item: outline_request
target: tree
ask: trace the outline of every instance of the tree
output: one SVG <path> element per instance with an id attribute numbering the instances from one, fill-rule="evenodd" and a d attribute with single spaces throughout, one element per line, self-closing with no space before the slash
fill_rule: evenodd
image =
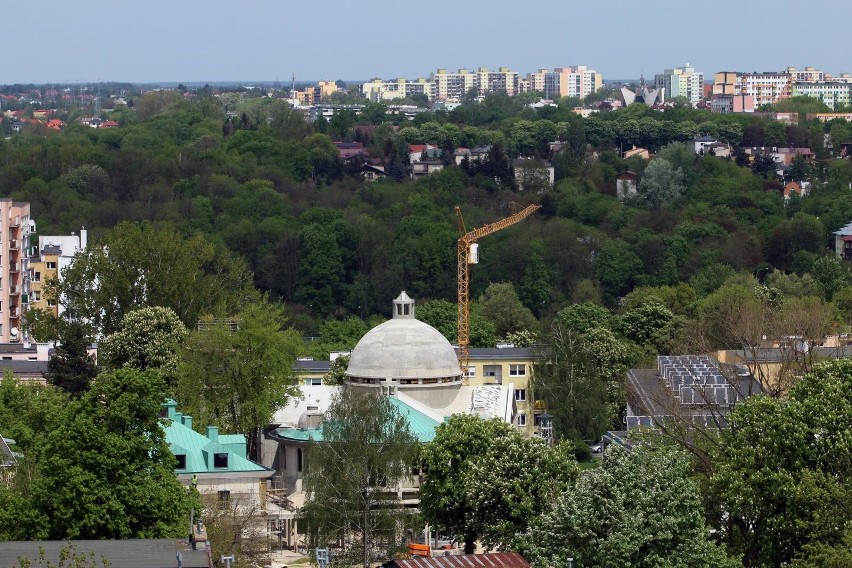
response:
<path id="1" fill-rule="evenodd" d="M 619 320 L 619 330 L 628 339 L 641 346 L 647 345 L 653 348 L 658 354 L 670 354 L 671 346 L 678 333 L 681 322 L 658 298 L 650 296 L 645 298 L 642 304 L 626 312 Z"/>
<path id="2" fill-rule="evenodd" d="M 91 382 L 97 375 L 98 371 L 94 356 L 88 353 L 91 337 L 89 328 L 84 324 L 72 321 L 61 325 L 60 338 L 53 355 L 48 362 L 46 378 L 49 383 L 58 387 L 75 397 L 80 395 L 87 390 Z"/>
<path id="3" fill-rule="evenodd" d="M 307 497 L 303 511 L 310 546 L 325 546 L 343 536 L 346 541 L 343 558 L 335 558 L 346 564 L 361 563 L 366 568 L 374 561 L 380 539 L 384 537 L 387 549 L 378 553 L 381 558 L 392 556 L 396 542 L 397 521 L 405 514 L 396 498 L 396 485 L 407 474 L 414 455 L 417 440 L 410 430 L 407 418 L 392 399 L 373 391 L 367 392 L 344 388 L 334 398 L 321 427 L 321 439 L 310 441 L 307 452 L 309 461 L 303 481 Z"/>
<path id="4" fill-rule="evenodd" d="M 527 438 L 515 430 L 509 436 L 495 438 L 484 455 L 474 457 L 464 479 L 470 505 L 469 522 L 475 529 L 483 546 L 488 549 L 514 550 L 518 542 L 518 535 L 523 534 L 534 520 L 545 512 L 556 498 L 569 488 L 577 475 L 578 469 L 573 453 L 573 444 L 563 443 L 551 448 L 540 437 Z"/>
<path id="5" fill-rule="evenodd" d="M 53 539 L 97 539 L 164 538 L 185 535 L 192 499 L 174 475 L 175 460 L 168 447 L 160 421 L 160 404 L 166 397 L 165 385 L 159 373 L 122 369 L 100 375 L 89 390 L 78 400 L 70 402 L 58 428 L 47 433 L 44 454 L 38 465 L 38 475 L 32 485 L 31 498 L 36 507 L 47 516 L 49 537 Z"/>
<path id="6" fill-rule="evenodd" d="M 465 552 L 470 554 L 474 551 L 480 525 L 472 519 L 471 513 L 474 508 L 466 481 L 470 479 L 470 471 L 481 457 L 486 456 L 496 439 L 511 436 L 513 431 L 510 426 L 496 419 L 485 420 L 475 416 L 458 414 L 452 416 L 436 428 L 434 440 L 422 449 L 420 457 L 424 473 L 424 479 L 420 491 L 421 508 L 425 521 L 437 529 L 453 536 L 464 544 Z"/>
<path id="7" fill-rule="evenodd" d="M 243 433 L 248 441 L 249 455 L 256 457 L 260 442 L 258 430 L 269 424 L 276 409 L 285 405 L 290 396 L 298 394 L 292 374 L 292 368 L 301 345 L 300 335 L 293 328 L 285 329 L 286 321 L 283 307 L 264 301 L 247 306 L 236 318 L 228 320 L 208 320 L 203 322 L 200 330 L 189 335 L 182 350 L 176 388 L 176 397 L 182 407 L 196 419 L 200 428 L 212 423 L 227 431 Z"/>
<path id="8" fill-rule="evenodd" d="M 537 327 L 537 321 L 531 311 L 522 304 L 512 284 L 507 282 L 490 284 L 478 301 L 479 314 L 494 324 L 498 337 L 504 337 L 508 333 L 526 330 L 534 331 Z"/>
<path id="9" fill-rule="evenodd" d="M 630 452 L 612 445 L 599 467 L 584 472 L 573 487 L 557 497 L 552 509 L 540 517 L 525 535 L 520 550 L 536 566 L 567 566 L 567 557 L 573 557 L 576 566 L 595 566 L 610 568 L 625 566 L 646 567 L 736 567 L 741 565 L 739 561 L 728 557 L 723 549 L 709 540 L 710 534 L 705 522 L 698 488 L 691 479 L 688 459 L 683 454 L 664 448 L 650 448 L 639 445 Z"/>
<path id="10" fill-rule="evenodd" d="M 66 308 L 66 317 L 82 319 L 91 323 L 98 332 L 108 335 L 118 330 L 124 314 L 140 307 L 159 306 L 172 308 L 187 327 L 195 327 L 200 314 L 237 309 L 247 296 L 246 283 L 252 279 L 243 261 L 228 252 L 217 252 L 214 246 L 201 235 L 185 238 L 172 229 L 157 229 L 149 224 L 121 223 L 108 232 L 101 246 L 94 245 L 78 253 L 71 265 L 62 271 L 62 279 L 55 286 L 52 292 Z"/>
<path id="11" fill-rule="evenodd" d="M 818 365 L 795 384 L 784 400 L 755 395 L 739 405 L 730 416 L 728 428 L 722 432 L 710 485 L 711 493 L 726 514 L 719 528 L 731 547 L 744 553 L 747 565 L 779 566 L 812 553 L 816 559 L 826 547 L 838 546 L 847 535 L 852 517 L 852 478 L 849 467 L 852 457 L 847 425 L 852 421 L 852 360 L 837 360 Z"/>
<path id="12" fill-rule="evenodd" d="M 140 370 L 160 370 L 166 372 L 176 371 L 178 364 L 178 352 L 181 344 L 188 334 L 186 328 L 172 309 L 156 306 L 138 309 L 128 313 L 123 317 L 120 330 L 101 341 L 99 345 L 99 355 L 103 364 L 112 368 L 128 367 Z"/>
<path id="13" fill-rule="evenodd" d="M 641 359 L 641 354 L 635 346 L 619 339 L 609 330 L 603 327 L 592 327 L 581 333 L 570 326 L 571 318 L 561 313 L 555 320 L 545 341 L 548 347 L 541 349 L 537 355 L 536 372 L 533 378 L 533 389 L 537 397 L 544 401 L 553 417 L 554 430 L 558 437 L 578 440 L 597 439 L 614 424 L 624 397 L 624 375 L 627 369 Z"/>
<path id="14" fill-rule="evenodd" d="M 445 300 L 431 300 L 418 305 L 415 312 L 417 319 L 422 321 L 437 329 L 446 339 L 452 343 L 456 342 L 458 338 L 458 311 L 456 305 Z M 472 347 L 493 347 L 496 341 L 495 325 L 483 317 L 479 312 L 478 306 L 473 305 L 470 316 L 470 343 Z"/>
<path id="15" fill-rule="evenodd" d="M 639 187 L 641 193 L 645 198 L 652 209 L 657 209 L 684 193 L 686 188 L 683 181 L 683 172 L 679 168 L 675 169 L 668 160 L 658 157 L 650 162 L 644 172 Z"/>

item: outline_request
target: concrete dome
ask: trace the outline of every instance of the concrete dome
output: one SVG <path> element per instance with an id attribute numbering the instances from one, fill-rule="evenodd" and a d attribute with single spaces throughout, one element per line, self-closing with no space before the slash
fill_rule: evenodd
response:
<path id="1" fill-rule="evenodd" d="M 394 302 L 393 318 L 377 326 L 364 335 L 352 351 L 346 375 L 352 383 L 376 384 L 386 378 L 402 385 L 429 384 L 461 381 L 461 372 L 455 350 L 446 338 L 434 328 L 414 318 L 414 302 L 403 291 Z"/>

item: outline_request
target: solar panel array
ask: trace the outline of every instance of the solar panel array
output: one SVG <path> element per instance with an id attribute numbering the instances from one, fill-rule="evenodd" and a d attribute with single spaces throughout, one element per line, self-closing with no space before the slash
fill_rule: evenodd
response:
<path id="1" fill-rule="evenodd" d="M 652 418 L 649 416 L 626 416 L 625 418 L 626 426 L 628 430 L 639 427 L 644 426 L 653 426 Z"/>
<path id="2" fill-rule="evenodd" d="M 716 362 L 706 355 L 686 355 L 684 356 L 658 356 L 658 363 L 659 372 L 666 384 L 680 400 L 682 404 L 689 406 L 719 405 L 723 406 L 736 403 L 744 398 L 722 373 Z"/>

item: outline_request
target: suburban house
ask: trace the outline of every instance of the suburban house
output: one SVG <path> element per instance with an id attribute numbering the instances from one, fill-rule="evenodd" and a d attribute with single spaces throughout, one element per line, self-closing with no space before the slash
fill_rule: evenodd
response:
<path id="1" fill-rule="evenodd" d="M 848 261 L 852 260 L 852 222 L 833 233 L 835 236 L 835 253 L 838 259 L 842 261 Z"/>
<path id="2" fill-rule="evenodd" d="M 616 175 L 616 185 L 617 197 L 620 199 L 624 199 L 638 194 L 636 181 L 637 175 L 633 172 L 628 170 L 628 171 L 621 172 Z"/>
<path id="3" fill-rule="evenodd" d="M 519 191 L 529 190 L 542 191 L 552 186 L 555 180 L 555 169 L 547 160 L 519 158 L 512 161 L 512 162 Z"/>

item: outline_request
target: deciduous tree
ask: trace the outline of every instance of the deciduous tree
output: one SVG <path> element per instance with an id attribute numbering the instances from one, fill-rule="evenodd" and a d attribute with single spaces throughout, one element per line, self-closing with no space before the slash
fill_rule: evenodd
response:
<path id="1" fill-rule="evenodd" d="M 311 441 L 307 450 L 308 462 L 304 482 L 307 497 L 303 511 L 310 546 L 322 546 L 336 541 L 343 535 L 345 542 L 343 556 L 334 560 L 350 564 L 362 564 L 366 568 L 374 561 L 381 540 L 387 545 L 380 553 L 381 558 L 392 557 L 396 542 L 397 522 L 406 515 L 396 498 L 396 485 L 407 473 L 415 452 L 417 440 L 410 430 L 408 420 L 390 399 L 377 392 L 368 393 L 344 388 L 335 397 L 323 421 L 321 439 Z"/>

